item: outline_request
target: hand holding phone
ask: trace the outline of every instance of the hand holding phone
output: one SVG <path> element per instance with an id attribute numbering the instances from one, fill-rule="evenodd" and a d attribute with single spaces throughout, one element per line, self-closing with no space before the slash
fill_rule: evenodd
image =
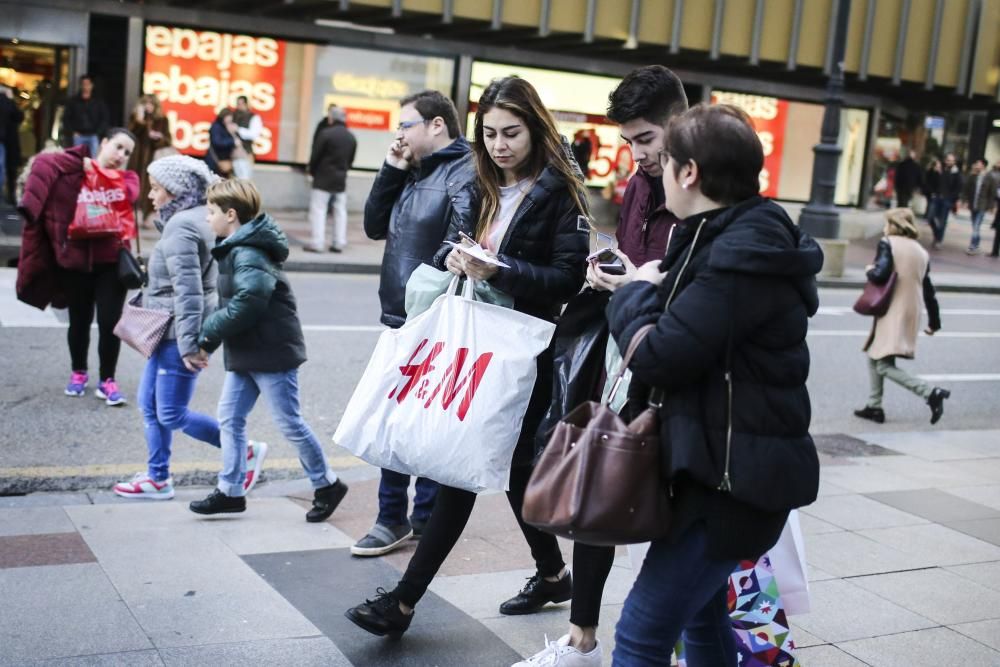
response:
<path id="1" fill-rule="evenodd" d="M 587 257 L 588 261 L 596 263 L 597 267 L 604 273 L 612 275 L 625 275 L 626 268 L 621 258 L 610 248 L 606 248 L 593 253 Z"/>

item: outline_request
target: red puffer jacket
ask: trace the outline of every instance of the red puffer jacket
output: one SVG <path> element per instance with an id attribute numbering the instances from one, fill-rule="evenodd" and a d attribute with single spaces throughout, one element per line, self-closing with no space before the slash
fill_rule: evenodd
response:
<path id="1" fill-rule="evenodd" d="M 82 241 L 72 241 L 67 238 L 67 230 L 74 217 L 78 197 L 83 181 L 83 161 L 88 149 L 83 145 L 63 151 L 38 155 L 33 162 L 18 209 L 25 221 L 22 237 L 16 287 L 18 298 L 26 303 L 43 309 L 49 304 L 58 307 L 65 306 L 65 298 L 56 279 L 57 268 L 88 272 L 96 265 L 117 263 L 121 240 L 113 237 Z M 134 172 L 125 171 L 123 175 L 129 201 L 135 202 L 139 191 L 138 177 Z"/>

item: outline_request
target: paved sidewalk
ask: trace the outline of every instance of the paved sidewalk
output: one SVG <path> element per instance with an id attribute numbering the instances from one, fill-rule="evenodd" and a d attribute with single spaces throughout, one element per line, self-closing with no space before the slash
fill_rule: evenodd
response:
<path id="1" fill-rule="evenodd" d="M 0 497 L 0 665 L 169 665 L 504 666 L 541 648 L 544 634 L 553 640 L 567 630 L 568 605 L 553 606 L 531 617 L 501 617 L 496 605 L 516 591 L 531 573 L 531 561 L 503 494 L 482 495 L 465 533 L 419 608 L 411 629 L 399 642 L 372 637 L 347 622 L 342 613 L 380 587 L 392 588 L 414 547 L 381 559 L 352 559 L 347 547 L 367 530 L 376 510 L 377 471 L 360 465 L 343 472 L 352 490 L 328 523 L 308 524 L 302 519 L 310 492 L 305 481 L 262 482 L 251 496 L 246 514 L 206 519 L 190 514 L 185 504 L 208 490 L 183 488 L 173 502 L 128 502 L 104 492 Z M 817 437 L 823 463 L 820 499 L 801 513 L 812 587 L 812 613 L 790 618 L 800 664 L 810 667 L 1000 665 L 1000 464 L 1000 430 L 986 431 L 937 431 Z M 599 636 L 609 665 L 615 624 L 631 582 L 631 571 L 622 549 L 606 589 Z"/>

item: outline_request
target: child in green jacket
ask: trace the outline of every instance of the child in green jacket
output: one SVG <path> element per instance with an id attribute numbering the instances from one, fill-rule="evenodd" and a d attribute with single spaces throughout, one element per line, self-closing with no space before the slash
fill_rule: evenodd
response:
<path id="1" fill-rule="evenodd" d="M 300 460 L 314 487 L 313 507 L 307 512 L 306 521 L 319 522 L 328 519 L 349 489 L 329 467 L 320 442 L 302 416 L 299 403 L 298 368 L 306 359 L 304 339 L 292 290 L 281 267 L 289 254 L 286 236 L 267 213 L 261 212 L 261 196 L 251 181 L 236 179 L 215 183 L 207 189 L 208 210 L 207 221 L 219 239 L 212 253 L 219 263 L 218 289 L 221 308 L 204 321 L 198 344 L 200 349 L 196 361 L 201 366 L 207 365 L 209 354 L 223 344 L 226 375 L 218 410 L 223 458 L 218 487 L 206 499 L 190 503 L 191 511 L 201 514 L 241 512 L 246 508 L 244 484 L 246 473 L 246 419 L 260 394 L 267 398 L 274 420 L 285 437 L 297 447 Z"/>

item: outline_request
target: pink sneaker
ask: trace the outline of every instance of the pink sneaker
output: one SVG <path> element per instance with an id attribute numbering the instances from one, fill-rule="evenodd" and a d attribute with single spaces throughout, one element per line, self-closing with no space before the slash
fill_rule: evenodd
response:
<path id="1" fill-rule="evenodd" d="M 257 441 L 249 441 L 247 449 L 247 471 L 244 483 L 244 491 L 246 495 L 252 490 L 259 478 L 262 468 L 263 462 L 266 456 L 268 447 L 266 443 Z"/>
<path id="2" fill-rule="evenodd" d="M 155 500 L 167 500 L 174 497 L 174 487 L 170 478 L 160 482 L 152 480 L 146 472 L 135 474 L 132 480 L 114 485 L 113 492 L 121 497 L 130 498 L 141 498 Z"/>
<path id="3" fill-rule="evenodd" d="M 113 378 L 107 378 L 99 383 L 95 393 L 98 398 L 105 400 L 106 405 L 111 406 L 118 406 L 123 405 L 127 402 L 120 392 L 116 382 Z"/>
<path id="4" fill-rule="evenodd" d="M 79 397 L 84 395 L 88 381 L 88 374 L 84 371 L 72 371 L 70 380 L 65 389 L 65 394 L 68 396 Z"/>

